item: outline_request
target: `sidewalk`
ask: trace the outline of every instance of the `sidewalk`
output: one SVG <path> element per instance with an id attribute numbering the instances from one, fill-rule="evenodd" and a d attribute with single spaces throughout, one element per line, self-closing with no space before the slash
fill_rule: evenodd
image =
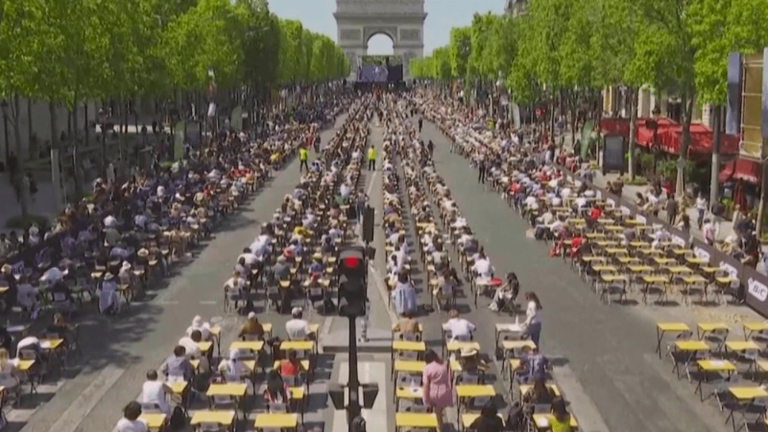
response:
<path id="1" fill-rule="evenodd" d="M 45 178 L 37 178 L 42 176 L 36 176 L 38 187 L 38 191 L 35 195 L 34 200 L 30 198 L 28 205 L 29 214 L 43 216 L 47 216 L 52 220 L 55 218 L 57 211 L 55 204 L 53 186 L 49 179 Z M 0 232 L 8 232 L 11 230 L 6 227 L 7 221 L 13 217 L 21 215 L 21 208 L 16 196 L 15 192 L 9 180 L 7 172 L 0 175 L 0 203 L 4 203 L 0 208 Z"/>
<path id="2" fill-rule="evenodd" d="M 595 170 L 593 173 L 593 183 L 597 186 L 607 189 L 608 183 L 618 180 L 620 176 L 618 173 L 609 173 L 604 176 L 600 170 Z M 648 189 L 648 185 L 639 186 L 625 184 L 622 191 L 622 198 L 633 203 L 635 202 L 637 193 L 645 194 Z M 698 216 L 695 208 L 691 207 L 686 210 L 692 225 L 690 231 L 692 237 L 700 241 L 704 241 L 703 233 L 699 230 L 696 221 Z M 723 240 L 729 236 L 736 235 L 731 221 L 723 220 L 719 224 L 719 228 L 715 240 Z M 565 139 L 564 150 L 571 150 L 572 141 L 572 133 L 566 132 Z M 761 259 L 757 266 L 757 271 L 763 274 L 768 274 L 768 270 Z M 659 217 L 663 220 L 667 219 L 666 211 L 662 209 L 659 213 Z M 763 247 L 763 253 L 768 253 L 768 247 Z M 706 217 L 713 217 L 709 213 Z M 560 139 L 557 134 L 555 139 Z"/>

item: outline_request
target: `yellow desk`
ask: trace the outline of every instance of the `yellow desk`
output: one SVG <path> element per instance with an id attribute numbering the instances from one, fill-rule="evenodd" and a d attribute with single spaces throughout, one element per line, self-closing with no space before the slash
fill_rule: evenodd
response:
<path id="1" fill-rule="evenodd" d="M 449 353 L 452 352 L 459 351 L 463 349 L 472 349 L 480 351 L 480 345 L 478 342 L 468 341 L 450 341 L 445 344 L 446 349 Z"/>
<path id="2" fill-rule="evenodd" d="M 396 340 L 392 342 L 392 351 L 409 351 L 422 352 L 426 351 L 426 344 L 422 341 L 412 341 Z"/>
<path id="3" fill-rule="evenodd" d="M 415 373 L 422 373 L 425 366 L 426 366 L 426 362 L 422 361 L 412 360 L 395 360 L 394 365 L 394 372 Z"/>
<path id="4" fill-rule="evenodd" d="M 609 265 L 594 265 L 593 264 L 592 269 L 597 272 L 617 272 L 618 270 L 615 266 Z"/>
<path id="5" fill-rule="evenodd" d="M 619 254 L 627 254 L 628 252 L 629 251 L 625 248 L 608 248 L 604 250 L 607 251 L 605 252 L 612 255 Z"/>
<path id="6" fill-rule="evenodd" d="M 164 425 L 166 420 L 166 414 L 162 413 L 142 413 L 138 419 L 146 423 L 148 429 L 153 430 L 157 430 L 161 429 Z"/>
<path id="7" fill-rule="evenodd" d="M 726 341 L 725 345 L 728 351 L 732 351 L 736 352 L 748 350 L 760 350 L 760 346 L 753 341 Z"/>
<path id="8" fill-rule="evenodd" d="M 223 396 L 244 397 L 246 393 L 247 389 L 247 385 L 239 383 L 229 383 L 225 384 L 211 384 L 206 394 L 206 395 L 210 397 L 215 396 Z"/>
<path id="9" fill-rule="evenodd" d="M 536 348 L 535 343 L 530 340 L 504 340 L 501 344 L 503 349 L 506 351 L 510 350 L 521 349 L 527 347 L 532 349 Z"/>
<path id="10" fill-rule="evenodd" d="M 699 339 L 703 338 L 707 333 L 712 332 L 718 330 L 730 330 L 727 324 L 723 323 L 705 322 L 701 323 L 697 323 L 697 331 Z"/>
<path id="11" fill-rule="evenodd" d="M 729 361 L 725 360 L 698 360 L 697 363 L 698 367 L 703 371 L 712 372 L 729 372 L 736 371 L 736 366 Z"/>
<path id="12" fill-rule="evenodd" d="M 22 372 L 26 372 L 30 370 L 36 362 L 36 360 L 19 360 L 15 361 L 15 369 Z"/>
<path id="13" fill-rule="evenodd" d="M 694 273 L 692 272 L 694 271 L 687 267 L 681 266 L 673 266 L 669 267 L 665 267 L 664 269 L 669 272 L 675 274 L 690 273 Z"/>
<path id="14" fill-rule="evenodd" d="M 202 353 L 208 353 L 212 346 L 212 342 L 206 341 L 202 341 L 204 342 L 197 342 L 196 344 Z"/>
<path id="15" fill-rule="evenodd" d="M 642 254 L 647 255 L 658 255 L 662 254 L 662 251 L 658 249 L 652 249 L 648 248 L 650 249 L 641 249 L 638 251 Z M 660 258 L 658 259 L 662 259 L 664 258 Z M 674 263 L 674 260 L 670 260 L 673 261 Z"/>
<path id="16" fill-rule="evenodd" d="M 315 341 L 283 341 L 280 345 L 280 350 L 287 351 L 313 351 L 315 346 Z"/>
<path id="17" fill-rule="evenodd" d="M 661 349 L 661 344 L 665 333 L 681 333 L 690 331 L 690 328 L 685 323 L 675 322 L 661 322 L 656 325 L 657 335 L 657 344 L 656 351 L 659 355 L 659 358 L 662 358 Z"/>
<path id="18" fill-rule="evenodd" d="M 278 429 L 292 429 L 297 427 L 298 423 L 298 417 L 296 414 L 288 413 L 260 413 L 256 415 L 256 419 L 253 427 L 258 430 L 259 429 L 271 428 Z"/>
<path id="19" fill-rule="evenodd" d="M 492 385 L 468 384 L 463 384 L 455 386 L 456 394 L 459 399 L 464 398 L 473 398 L 486 396 L 488 397 L 492 397 L 496 395 L 496 391 Z"/>
<path id="20" fill-rule="evenodd" d="M 642 241 L 633 241 L 629 243 L 631 247 L 638 248 L 648 248 L 652 245 L 650 243 Z"/>
<path id="21" fill-rule="evenodd" d="M 540 414 L 533 414 L 534 423 L 539 430 L 544 430 L 548 429 L 550 425 L 550 421 L 553 417 L 552 414 L 544 414 L 538 413 Z M 574 415 L 570 415 L 570 424 L 571 428 L 576 429 L 578 428 L 578 424 L 576 420 Z"/>
<path id="22" fill-rule="evenodd" d="M 675 263 L 675 260 L 671 258 L 654 258 L 653 260 L 659 265 L 666 265 L 670 264 Z"/>
<path id="23" fill-rule="evenodd" d="M 232 425 L 236 415 L 235 411 L 207 410 L 203 411 L 195 411 L 190 422 L 191 425 L 197 425 L 203 423 L 213 423 L 228 426 Z"/>
<path id="24" fill-rule="evenodd" d="M 698 268 L 703 272 L 708 274 L 712 274 L 722 269 L 720 267 L 710 266 L 702 266 Z"/>
<path id="25" fill-rule="evenodd" d="M 686 258 L 685 261 L 690 264 L 699 265 L 704 265 L 709 263 L 709 260 L 706 258 L 699 258 L 693 257 L 695 258 Z"/>
<path id="26" fill-rule="evenodd" d="M 635 273 L 648 272 L 652 272 L 653 268 L 649 266 L 645 265 L 630 265 L 626 267 L 632 272 Z"/>
<path id="27" fill-rule="evenodd" d="M 768 397 L 768 391 L 767 391 L 761 387 L 747 387 L 738 386 L 734 387 L 730 387 L 729 391 L 733 397 L 740 401 L 750 400 L 758 398 Z"/>
<path id="28" fill-rule="evenodd" d="M 165 383 L 172 391 L 174 395 L 181 395 L 187 387 L 188 386 L 188 382 L 184 381 L 176 381 L 170 382 L 170 381 Z"/>
<path id="29" fill-rule="evenodd" d="M 422 413 L 400 412 L 396 412 L 395 425 L 397 429 L 402 428 L 413 428 L 434 429 L 438 429 L 438 423 L 436 415 L 433 413 Z"/>
<path id="30" fill-rule="evenodd" d="M 248 350 L 256 353 L 262 350 L 264 346 L 264 341 L 259 340 L 257 341 L 233 341 L 229 347 L 229 350 Z"/>
<path id="31" fill-rule="evenodd" d="M 64 343 L 64 339 L 41 339 L 40 341 L 40 345 L 42 349 L 47 350 L 55 350 L 59 348 Z"/>
<path id="32" fill-rule="evenodd" d="M 598 261 L 604 262 L 608 259 L 606 257 L 598 256 L 585 256 L 581 257 L 581 260 L 585 262 L 589 262 Z"/>
<path id="33" fill-rule="evenodd" d="M 678 351 L 694 352 L 695 351 L 707 351 L 710 349 L 709 345 L 702 341 L 694 340 L 686 340 L 684 341 L 676 341 L 675 346 Z"/>
<path id="34" fill-rule="evenodd" d="M 743 323 L 743 329 L 745 337 L 745 340 L 748 340 L 754 332 L 768 331 L 768 322 L 749 322 L 747 323 Z"/>
<path id="35" fill-rule="evenodd" d="M 695 274 L 694 275 L 688 276 L 683 277 L 682 280 L 687 284 L 692 284 L 702 282 L 707 282 L 707 280 L 703 277 L 699 275 Z"/>

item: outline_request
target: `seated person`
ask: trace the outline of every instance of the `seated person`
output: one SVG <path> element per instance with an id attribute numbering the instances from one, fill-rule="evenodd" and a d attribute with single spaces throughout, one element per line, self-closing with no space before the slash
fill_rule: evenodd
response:
<path id="1" fill-rule="evenodd" d="M 286 332 L 288 336 L 288 340 L 307 340 L 313 338 L 314 334 L 312 333 L 308 322 L 302 318 L 303 316 L 303 311 L 301 307 L 296 307 L 291 310 L 292 319 L 285 323 Z"/>
<path id="2" fill-rule="evenodd" d="M 156 370 L 150 370 L 146 375 L 147 380 L 143 384 L 140 399 L 142 403 L 151 404 L 156 404 L 165 415 L 170 416 L 171 414 L 171 408 L 168 402 L 168 395 L 174 394 L 173 393 L 172 389 L 162 381 L 158 381 L 158 374 Z"/>
<path id="3" fill-rule="evenodd" d="M 194 369 L 187 356 L 184 346 L 179 345 L 174 348 L 172 355 L 167 358 L 162 367 L 161 371 L 166 376 L 168 381 L 188 381 L 194 376 Z"/>
<path id="4" fill-rule="evenodd" d="M 255 312 L 250 312 L 246 320 L 238 333 L 238 337 L 244 340 L 263 340 L 265 333 L 264 329 L 262 325 L 259 321 Z"/>
<path id="5" fill-rule="evenodd" d="M 269 372 L 267 380 L 267 385 L 263 395 L 269 405 L 274 404 L 284 404 L 288 409 L 289 405 L 289 398 L 290 390 L 287 384 L 283 380 L 279 372 L 273 369 Z"/>
<path id="6" fill-rule="evenodd" d="M 289 351 L 286 359 L 281 359 L 279 369 L 281 376 L 297 376 L 301 370 L 301 364 L 297 357 L 297 351 Z"/>
<path id="7" fill-rule="evenodd" d="M 137 401 L 132 401 L 127 404 L 123 410 L 124 416 L 116 423 L 115 432 L 147 432 L 148 430 L 147 424 L 143 421 L 139 419 L 142 413 L 141 405 Z"/>
<path id="8" fill-rule="evenodd" d="M 528 392 L 523 395 L 523 399 L 524 409 L 529 413 L 533 413 L 535 405 L 540 405 L 551 404 L 556 397 L 554 393 L 546 384 L 546 376 L 536 376 L 533 382 L 533 387 Z"/>

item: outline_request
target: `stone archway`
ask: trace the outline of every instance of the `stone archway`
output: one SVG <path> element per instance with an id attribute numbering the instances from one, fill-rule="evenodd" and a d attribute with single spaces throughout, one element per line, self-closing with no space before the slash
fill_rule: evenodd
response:
<path id="1" fill-rule="evenodd" d="M 357 67 L 360 63 L 360 59 L 367 54 L 368 41 L 375 35 L 384 34 L 392 40 L 394 55 L 402 57 L 404 66 L 404 76 L 408 77 L 408 61 L 413 58 L 422 58 L 424 53 L 423 35 L 424 23 L 427 15 L 424 9 L 424 0 L 400 0 L 396 2 L 389 0 L 337 0 L 337 10 L 334 14 L 337 24 L 337 41 L 350 60 L 351 67 L 349 80 L 355 80 Z"/>

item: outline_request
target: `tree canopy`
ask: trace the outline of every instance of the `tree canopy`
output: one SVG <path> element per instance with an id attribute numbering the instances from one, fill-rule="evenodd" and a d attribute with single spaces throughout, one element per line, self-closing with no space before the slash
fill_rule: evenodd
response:
<path id="1" fill-rule="evenodd" d="M 172 94 L 176 90 L 204 90 L 210 82 L 209 70 L 214 70 L 217 84 L 221 88 L 250 87 L 268 87 L 328 81 L 345 77 L 349 71 L 349 64 L 343 51 L 329 37 L 306 30 L 298 21 L 284 20 L 271 13 L 266 0 L 85 0 L 74 2 L 63 0 L 0 0 L 0 91 L 3 97 L 21 96 L 50 100 L 67 105 L 86 98 L 131 97 L 142 94 L 157 96 Z"/>

